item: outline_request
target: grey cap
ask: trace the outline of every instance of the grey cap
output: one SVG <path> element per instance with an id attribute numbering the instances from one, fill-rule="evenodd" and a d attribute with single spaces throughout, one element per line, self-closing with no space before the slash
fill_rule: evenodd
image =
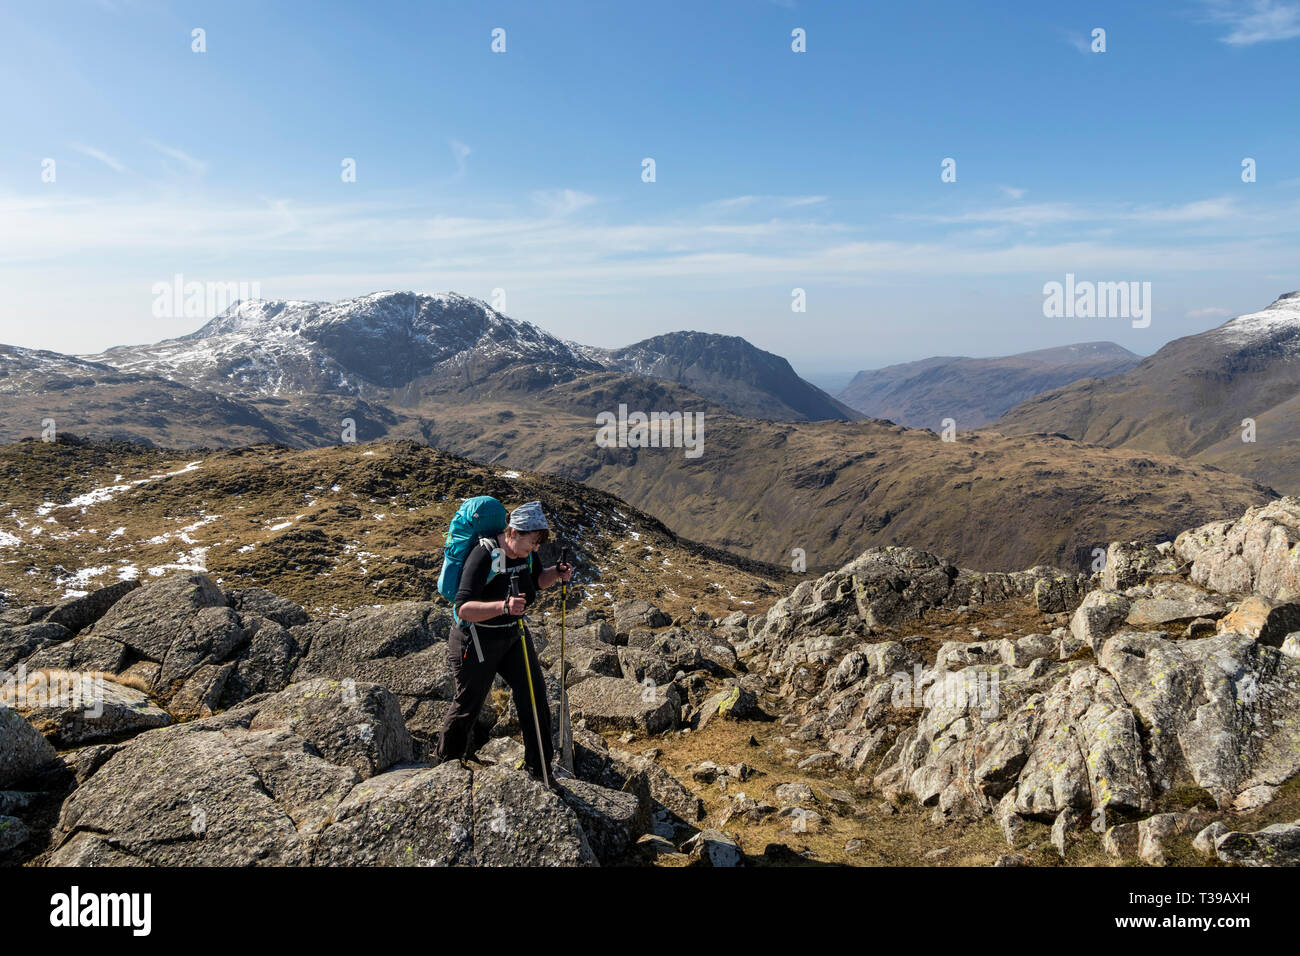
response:
<path id="1" fill-rule="evenodd" d="M 544 515 L 540 501 L 532 501 L 523 504 L 512 511 L 510 515 L 508 525 L 518 531 L 525 532 L 537 530 L 549 530 L 549 526 Z"/>

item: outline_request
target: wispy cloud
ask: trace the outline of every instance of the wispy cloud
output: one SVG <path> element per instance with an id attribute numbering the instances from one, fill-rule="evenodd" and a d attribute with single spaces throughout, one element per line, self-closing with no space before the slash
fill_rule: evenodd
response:
<path id="1" fill-rule="evenodd" d="M 594 196 L 570 189 L 561 190 L 539 190 L 532 193 L 533 200 L 551 216 L 557 218 L 561 218 L 597 201 Z"/>
<path id="2" fill-rule="evenodd" d="M 1229 32 L 1221 38 L 1222 42 L 1235 46 L 1247 46 L 1262 42 L 1289 40 L 1300 36 L 1300 3 L 1283 0 L 1205 0 L 1206 16 L 1209 21 L 1224 24 L 1229 28 Z"/>
<path id="3" fill-rule="evenodd" d="M 472 149 L 467 145 L 457 140 L 451 140 L 449 144 L 455 158 L 457 167 L 455 176 L 460 177 L 464 175 L 466 171 L 466 160 Z"/>
<path id="4" fill-rule="evenodd" d="M 75 150 L 100 161 L 118 173 L 127 172 L 127 168 L 114 157 L 96 148 L 80 144 L 72 143 L 70 147 Z"/>
<path id="5" fill-rule="evenodd" d="M 734 197 L 730 197 L 709 201 L 703 204 L 703 208 L 721 210 L 746 208 L 761 203 L 773 204 L 789 208 L 819 204 L 827 201 L 829 197 L 822 195 L 790 196 L 760 195 L 748 194 Z"/>
<path id="6" fill-rule="evenodd" d="M 1188 311 L 1185 315 L 1186 318 L 1196 320 L 1210 318 L 1221 318 L 1233 315 L 1232 311 L 1221 307 L 1207 307 Z"/>
<path id="7" fill-rule="evenodd" d="M 990 207 L 943 214 L 903 214 L 900 219 L 952 224 L 967 223 L 1001 223 L 1031 227 L 1057 224 L 1112 221 L 1134 223 L 1187 223 L 1228 219 L 1239 214 L 1236 201 L 1230 197 L 1218 197 L 1179 204 L 1161 206 L 1128 204 L 1105 207 L 1098 205 L 1081 205 L 1070 203 L 1041 203 Z"/>
<path id="8" fill-rule="evenodd" d="M 894 272 L 916 275 L 1005 275 L 1072 270 L 1148 271 L 1293 270 L 1299 253 L 1284 224 L 1295 222 L 1296 208 L 1274 210 L 1277 223 L 1255 208 L 1186 241 L 1200 221 L 1184 218 L 1199 205 L 1113 211 L 1131 216 L 1163 217 L 1170 226 L 1142 239 L 1128 231 L 1094 237 L 1073 229 L 1036 239 L 983 226 L 946 234 L 866 240 L 863 225 L 774 217 L 752 222 L 711 220 L 694 209 L 648 221 L 625 223 L 567 219 L 567 213 L 591 204 L 595 198 L 567 188 L 537 194 L 538 215 L 495 218 L 454 216 L 400 201 L 313 204 L 268 197 L 257 203 L 209 200 L 188 205 L 182 218 L 169 198 L 94 200 L 57 196 L 0 198 L 0 266 L 18 270 L 42 264 L 101 262 L 142 264 L 148 270 L 165 249 L 170 261 L 225 262 L 225 272 L 264 278 L 290 270 L 307 254 L 328 282 L 313 297 L 329 296 L 357 275 L 374 276 L 377 289 L 425 285 L 478 287 L 504 272 L 537 288 L 568 282 L 597 288 L 672 277 L 751 285 L 771 283 L 776 276 L 855 282 Z"/>
<path id="9" fill-rule="evenodd" d="M 177 148 L 165 145 L 152 140 L 145 140 L 147 144 L 165 155 L 181 163 L 190 174 L 201 177 L 206 171 L 208 167 L 207 163 L 192 156 Z"/>
<path id="10" fill-rule="evenodd" d="M 1012 199 L 1018 200 L 1026 196 L 1027 190 L 1023 188 L 1013 187 L 1003 185 L 998 187 L 1005 195 Z"/>
<path id="11" fill-rule="evenodd" d="M 1080 53 L 1086 55 L 1091 53 L 1090 39 L 1080 36 L 1072 34 L 1066 37 L 1067 42 Z"/>

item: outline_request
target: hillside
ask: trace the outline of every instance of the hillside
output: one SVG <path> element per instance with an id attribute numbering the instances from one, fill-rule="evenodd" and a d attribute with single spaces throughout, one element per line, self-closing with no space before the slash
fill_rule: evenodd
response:
<path id="1" fill-rule="evenodd" d="M 1005 570 L 1041 563 L 1081 569 L 1091 564 L 1093 548 L 1114 538 L 1158 540 L 1185 526 L 1226 516 L 1276 496 L 1240 477 L 1170 457 L 1087 445 L 1048 435 L 1007 437 L 966 432 L 949 444 L 931 432 L 879 421 L 795 423 L 767 422 L 707 412 L 703 455 L 692 460 L 679 448 L 598 448 L 593 440 L 595 415 L 632 391 L 611 372 L 555 387 L 529 412 L 504 395 L 449 409 L 424 425 L 423 439 L 478 460 L 563 475 L 617 494 L 684 534 L 755 559 L 789 565 L 792 549 L 803 548 L 809 567 L 828 568 L 851 558 L 855 548 L 911 543 L 973 566 Z M 691 408 L 690 400 L 665 384 L 638 394 L 640 408 Z"/>
<path id="2" fill-rule="evenodd" d="M 1129 372 L 1101 381 L 1083 381 L 1041 394 L 1008 411 L 990 428 L 1009 434 L 1054 432 L 1107 447 L 1137 449 L 1211 463 L 1287 493 L 1300 492 L 1300 291 L 1280 296 L 1264 310 L 1233 319 L 1212 330 L 1173 340 Z M 1256 442 L 1242 442 L 1244 419 L 1255 420 Z"/>
<path id="3" fill-rule="evenodd" d="M 682 385 L 741 416 L 793 421 L 860 418 L 855 411 L 799 377 L 786 359 L 755 347 L 741 337 L 689 331 L 656 336 L 616 350 L 583 349 L 582 353 L 611 369 L 671 381 Z"/>
<path id="4" fill-rule="evenodd" d="M 836 397 L 861 413 L 907 426 L 941 431 L 944 418 L 953 418 L 959 428 L 976 428 L 991 422 L 1017 404 L 1040 393 L 1086 378 L 1106 378 L 1136 367 L 1141 358 L 1112 342 L 1096 342 L 1045 349 L 996 358 L 937 357 L 860 372 Z"/>
<path id="5" fill-rule="evenodd" d="M 57 444 L 29 441 L 0 447 L 0 599 L 7 603 L 49 603 L 121 580 L 147 580 L 171 571 L 206 571 L 227 587 L 266 586 L 324 616 L 379 602 L 435 599 L 443 536 L 461 498 L 493 493 L 509 504 L 541 499 L 561 542 L 569 546 L 584 569 L 585 588 L 576 589 L 592 608 L 622 599 L 653 599 L 676 615 L 705 610 L 716 615 L 760 606 L 789 572 L 715 551 L 677 536 L 654 519 L 610 495 L 555 476 L 527 474 L 485 466 L 407 442 L 348 445 L 304 452 L 267 445 L 187 455 L 124 443 L 84 442 L 66 434 Z M 559 551 L 548 543 L 542 557 L 552 564 Z"/>

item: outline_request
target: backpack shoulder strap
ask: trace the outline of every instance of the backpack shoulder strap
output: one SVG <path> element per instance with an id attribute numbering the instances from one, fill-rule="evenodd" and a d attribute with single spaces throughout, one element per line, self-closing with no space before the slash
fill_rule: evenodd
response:
<path id="1" fill-rule="evenodd" d="M 485 584 L 490 581 L 499 573 L 496 569 L 491 557 L 494 551 L 498 550 L 499 546 L 496 541 L 492 538 L 484 536 L 480 538 L 478 544 L 484 548 L 488 553 L 489 557 L 489 569 Z"/>

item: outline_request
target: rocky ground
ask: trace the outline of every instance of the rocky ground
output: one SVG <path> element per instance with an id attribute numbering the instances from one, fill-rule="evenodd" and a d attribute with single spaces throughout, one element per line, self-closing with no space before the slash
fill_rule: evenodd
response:
<path id="1" fill-rule="evenodd" d="M 575 772 L 549 791 L 519 769 L 518 721 L 509 694 L 499 685 L 481 711 L 475 737 L 480 764 L 428 760 L 452 688 L 444 657 L 449 613 L 441 601 L 405 600 L 321 615 L 265 588 L 219 584 L 210 573 L 180 570 L 0 614 L 0 859 L 27 865 L 365 864 L 729 865 L 1281 865 L 1300 861 L 1300 500 L 1289 497 L 1156 545 L 1112 543 L 1103 570 L 1089 577 L 1042 567 L 1011 573 L 969 571 L 912 548 L 875 549 L 793 590 L 762 611 L 680 617 L 638 598 L 566 611 L 566 685 L 575 726 Z M 559 631 L 553 616 L 533 622 L 558 729 Z"/>

